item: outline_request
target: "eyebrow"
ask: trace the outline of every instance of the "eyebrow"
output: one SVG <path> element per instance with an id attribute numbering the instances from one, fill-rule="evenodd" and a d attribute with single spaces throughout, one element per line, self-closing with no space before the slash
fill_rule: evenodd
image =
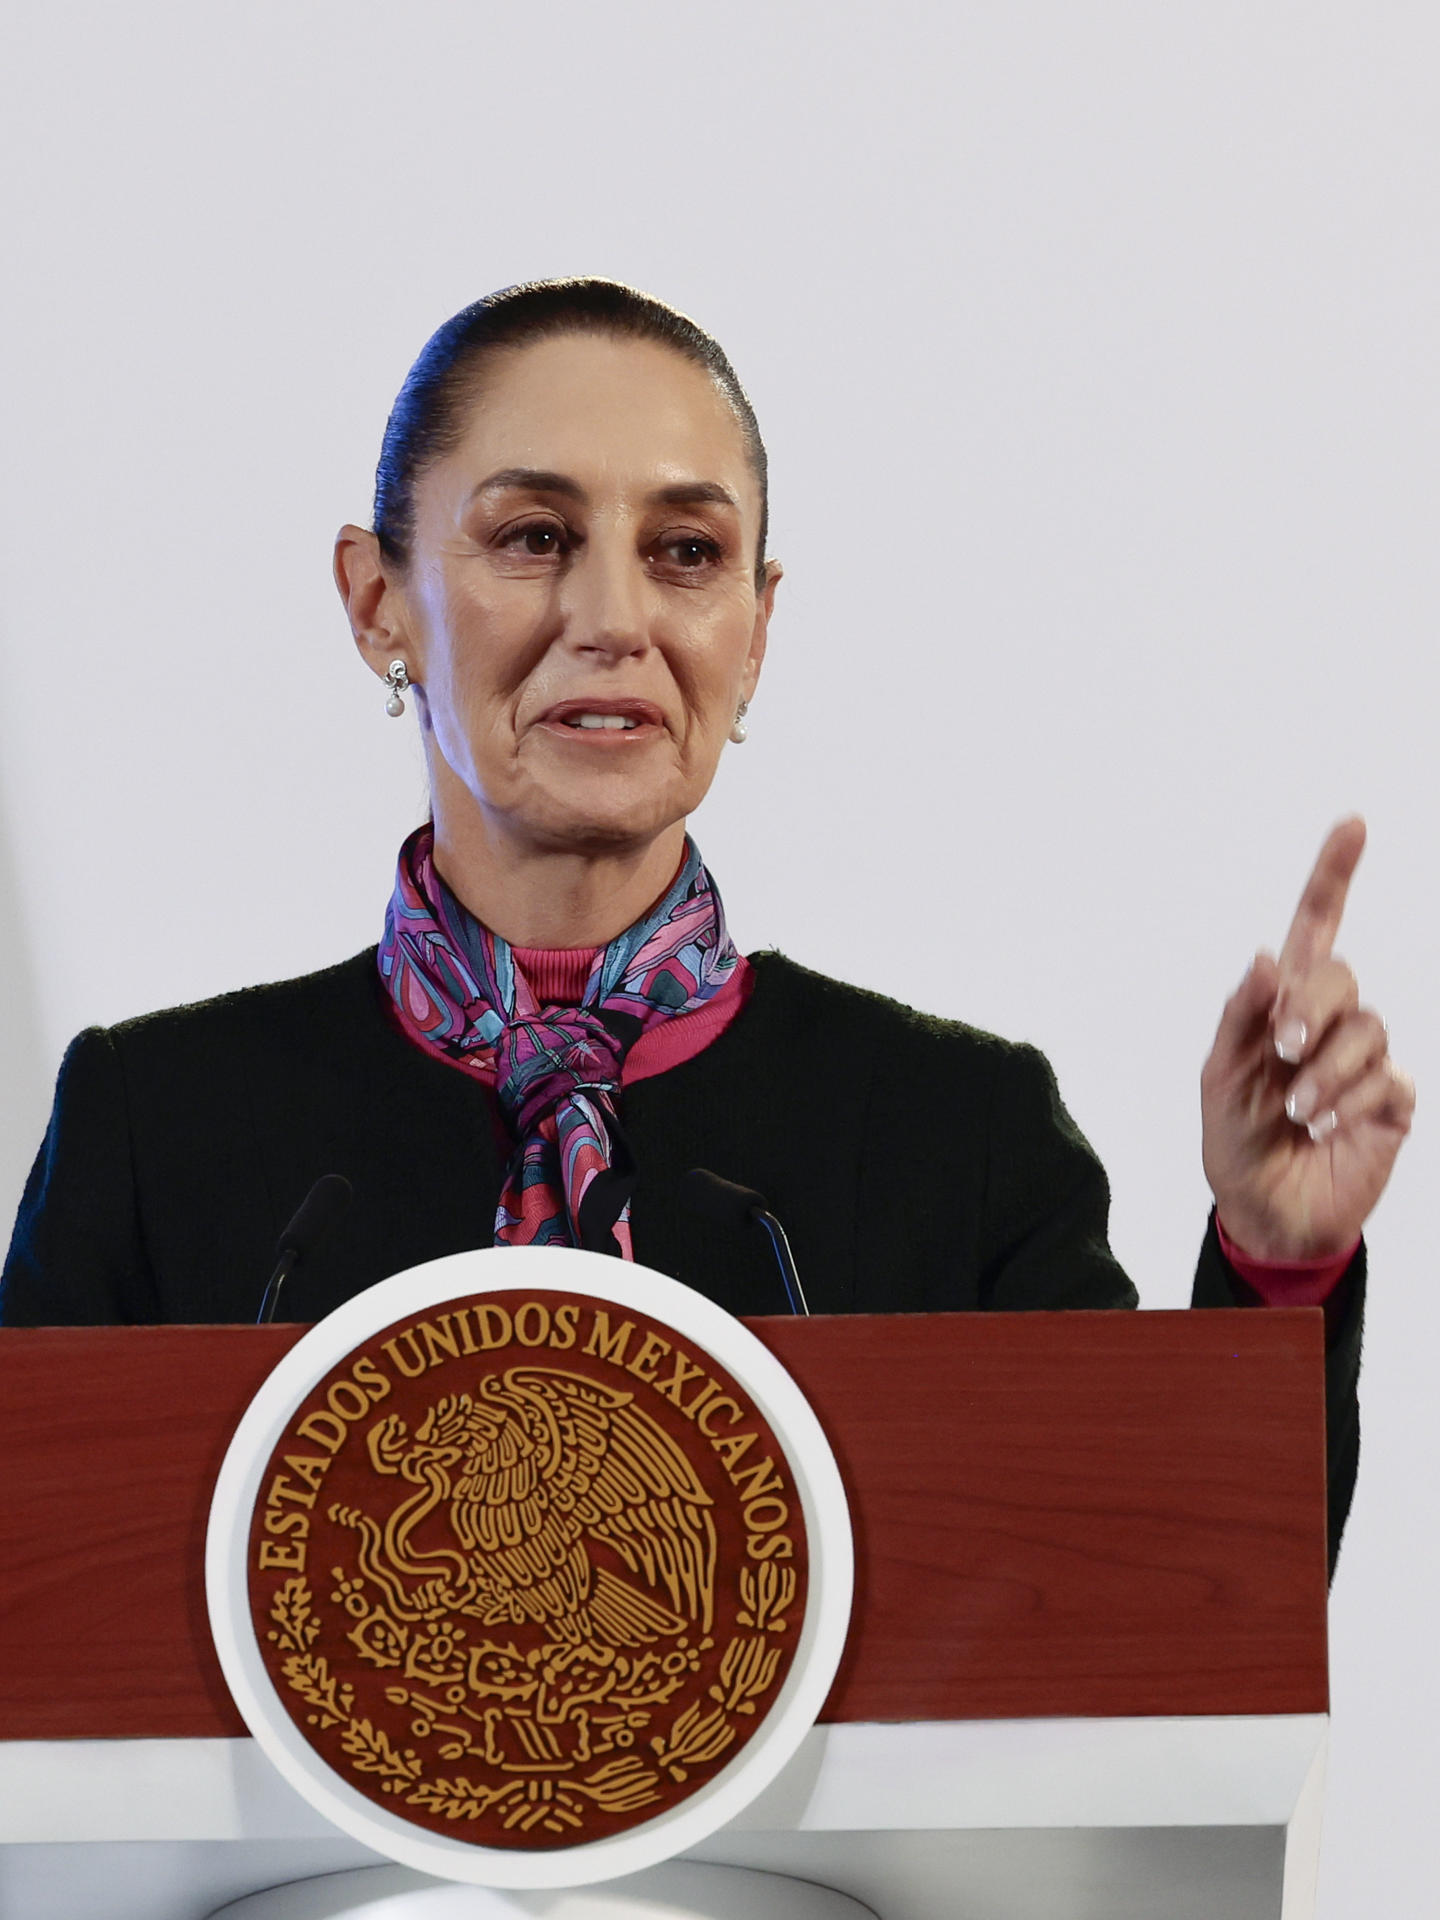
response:
<path id="1" fill-rule="evenodd" d="M 509 489 L 540 493 L 556 494 L 578 501 L 586 500 L 585 491 L 573 478 L 555 471 L 524 467 L 513 467 L 500 470 L 478 483 L 472 490 L 471 499 L 485 493 Z M 696 480 L 676 483 L 656 489 L 647 498 L 647 504 L 678 506 L 705 504 L 720 504 L 739 511 L 739 501 L 729 489 L 717 482 Z"/>
<path id="2" fill-rule="evenodd" d="M 718 482 L 708 481 L 679 482 L 656 490 L 648 497 L 651 503 L 678 506 L 704 504 L 720 504 L 739 511 L 739 502 L 733 493 Z"/>

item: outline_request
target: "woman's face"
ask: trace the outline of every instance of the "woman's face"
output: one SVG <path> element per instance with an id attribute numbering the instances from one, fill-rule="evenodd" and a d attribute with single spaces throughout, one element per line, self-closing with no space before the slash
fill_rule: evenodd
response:
<path id="1" fill-rule="evenodd" d="M 491 363 L 460 443 L 419 475 L 415 491 L 415 533 L 408 566 L 392 586 L 396 619 L 384 647 L 405 658 L 425 728 L 438 825 L 450 807 L 478 807 L 488 829 L 540 850 L 642 848 L 688 815 L 708 790 L 740 700 L 750 698 L 759 672 L 778 567 L 759 593 L 754 580 L 761 500 L 738 422 L 708 373 L 661 345 L 584 334 L 564 336 L 503 354 Z"/>

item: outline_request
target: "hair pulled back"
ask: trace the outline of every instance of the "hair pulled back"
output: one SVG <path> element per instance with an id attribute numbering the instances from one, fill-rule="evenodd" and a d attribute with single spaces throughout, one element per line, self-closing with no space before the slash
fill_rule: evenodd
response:
<path id="1" fill-rule="evenodd" d="M 458 443 L 488 362 L 501 352 L 567 334 L 590 333 L 648 341 L 667 346 L 710 374 L 734 411 L 760 491 L 761 517 L 756 563 L 757 588 L 763 583 L 768 521 L 768 470 L 766 453 L 752 406 L 720 344 L 686 315 L 622 283 L 592 277 L 527 282 L 484 296 L 443 323 L 429 339 L 412 367 L 389 414 L 376 473 L 373 528 L 384 556 L 399 566 L 408 562 L 414 531 L 414 490 L 419 474 Z"/>

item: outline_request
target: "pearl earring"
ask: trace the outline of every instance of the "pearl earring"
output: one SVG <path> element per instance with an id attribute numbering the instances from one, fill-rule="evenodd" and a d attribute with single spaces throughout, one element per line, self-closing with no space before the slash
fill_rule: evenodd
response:
<path id="1" fill-rule="evenodd" d="M 748 736 L 748 730 L 746 724 L 746 716 L 748 712 L 748 701 L 741 699 L 729 735 L 730 742 L 738 745 L 744 743 Z"/>
<path id="2" fill-rule="evenodd" d="M 385 711 L 392 718 L 400 717 L 405 710 L 402 694 L 410 685 L 407 668 L 403 660 L 397 659 L 391 663 L 384 677 L 386 685 L 389 689 L 389 696 L 385 704 Z"/>

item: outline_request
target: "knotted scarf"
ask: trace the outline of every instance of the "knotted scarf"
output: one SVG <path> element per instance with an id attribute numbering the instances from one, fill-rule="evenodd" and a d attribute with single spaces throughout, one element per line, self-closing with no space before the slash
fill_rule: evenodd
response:
<path id="1" fill-rule="evenodd" d="M 720 897 L 688 836 L 680 872 L 654 909 L 596 953 L 579 1006 L 539 1006 L 507 942 L 482 925 L 456 899 L 434 868 L 432 825 L 412 833 L 402 847 L 377 962 L 404 1034 L 429 1054 L 465 1069 L 494 1075 L 498 1099 L 516 1143 L 496 1216 L 495 1245 L 575 1245 L 633 1258 L 629 1219 L 634 1167 L 619 1124 L 618 1099 L 624 1058 L 638 1035 L 657 1023 L 700 1008 L 726 985 L 740 958 L 727 934 Z"/>

